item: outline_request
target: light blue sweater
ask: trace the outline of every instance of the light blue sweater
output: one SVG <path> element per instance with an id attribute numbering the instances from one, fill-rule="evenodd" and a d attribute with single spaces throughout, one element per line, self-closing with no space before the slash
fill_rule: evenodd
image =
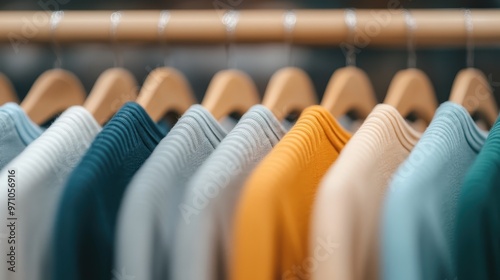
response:
<path id="1" fill-rule="evenodd" d="M 19 154 L 34 140 L 40 136 L 43 131 L 41 128 L 31 121 L 21 107 L 15 103 L 7 103 L 0 107 L 0 170 L 9 162 Z"/>
<path id="2" fill-rule="evenodd" d="M 464 175 L 475 159 L 486 139 L 486 133 L 479 130 L 468 113 L 462 106 L 446 101 L 439 107 L 433 120 L 408 158 L 399 168 L 391 183 L 385 203 L 381 230 L 382 246 L 383 279 L 443 279 L 451 280 L 456 278 L 456 270 L 453 251 L 457 201 Z"/>

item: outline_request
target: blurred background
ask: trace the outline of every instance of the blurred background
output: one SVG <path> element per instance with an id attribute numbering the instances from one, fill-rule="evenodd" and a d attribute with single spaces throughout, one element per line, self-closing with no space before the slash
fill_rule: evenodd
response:
<path id="1" fill-rule="evenodd" d="M 159 45 L 119 45 L 119 51 L 124 62 L 124 67 L 132 71 L 140 85 L 151 70 L 165 64 L 177 68 L 183 72 L 190 82 L 198 99 L 201 100 L 210 80 L 216 72 L 227 67 L 227 53 L 224 45 L 190 46 Z M 255 80 L 262 94 L 272 74 L 278 69 L 285 66 L 298 66 L 307 71 L 313 80 L 320 98 L 332 73 L 338 68 L 345 66 L 345 58 L 340 48 L 313 48 L 293 47 L 290 62 L 285 44 L 234 45 L 231 59 L 235 61 L 237 68 L 246 72 Z M 387 9 L 389 0 L 327 1 L 301 1 L 211 0 L 156 1 L 150 0 L 117 0 L 97 1 L 57 0 L 61 10 L 101 10 L 156 9 L 216 9 L 218 5 L 240 9 L 276 8 L 281 9 L 341 9 L 345 8 L 374 9 Z M 56 57 L 52 48 L 47 46 L 24 44 L 16 51 L 7 43 L 0 48 L 0 71 L 4 73 L 11 79 L 21 100 L 37 77 L 46 70 L 52 68 Z M 98 76 L 106 69 L 114 66 L 114 48 L 110 45 L 81 44 L 83 45 L 62 46 L 62 68 L 72 71 L 80 78 L 88 92 L 92 87 Z M 466 56 L 465 47 L 454 49 L 417 49 L 417 67 L 426 72 L 433 82 L 440 102 L 447 100 L 454 77 L 459 70 L 465 67 Z M 379 101 L 382 101 L 393 75 L 399 70 L 407 67 L 407 52 L 404 46 L 399 49 L 381 49 L 368 46 L 359 52 L 356 59 L 357 65 L 367 72 L 374 86 Z M 496 48 L 475 48 L 475 67 L 481 69 L 489 78 L 497 99 L 500 100 L 500 46 Z M 408 1 L 400 0 L 403 7 L 407 9 L 420 8 L 499 8 L 500 0 L 470 0 L 466 1 L 436 0 L 418 0 Z M 55 9 L 50 4 L 52 0 L 29 1 L 25 0 L 1 0 L 0 5 L 1 10 L 42 10 Z"/>

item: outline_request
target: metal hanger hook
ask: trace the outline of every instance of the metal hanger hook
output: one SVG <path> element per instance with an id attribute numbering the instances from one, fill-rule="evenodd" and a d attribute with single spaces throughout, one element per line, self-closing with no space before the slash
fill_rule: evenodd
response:
<path id="1" fill-rule="evenodd" d="M 166 36 L 165 35 L 165 29 L 170 19 L 170 12 L 166 10 L 161 10 L 160 15 L 158 23 L 158 34 L 161 47 L 164 53 L 164 66 L 167 66 L 167 55 L 168 51 L 165 47 Z"/>
<path id="2" fill-rule="evenodd" d="M 110 19 L 111 23 L 110 30 L 110 35 L 111 43 L 113 44 L 114 62 L 114 67 L 121 67 L 123 64 L 123 60 L 119 50 L 118 45 L 116 41 L 116 35 L 118 26 L 121 20 L 122 14 L 120 11 L 116 11 L 111 14 Z"/>
<path id="3" fill-rule="evenodd" d="M 64 15 L 64 11 L 55 11 L 51 13 L 50 22 L 50 28 L 51 40 L 56 59 L 54 63 L 54 68 L 61 68 L 62 66 L 62 58 L 60 46 L 56 40 L 55 39 L 55 32 Z"/>
<path id="4" fill-rule="evenodd" d="M 233 54 L 234 48 L 233 43 L 234 39 L 234 35 L 237 25 L 239 21 L 239 12 L 235 10 L 229 10 L 223 15 L 222 21 L 225 27 L 226 31 L 226 46 L 227 68 L 236 68 L 236 61 Z"/>
<path id="5" fill-rule="evenodd" d="M 466 34 L 466 43 L 467 57 L 466 59 L 467 67 L 471 68 L 474 64 L 474 50 L 473 31 L 473 27 L 472 14 L 470 9 L 465 9 L 464 12 L 464 18 Z"/>
<path id="6" fill-rule="evenodd" d="M 354 9 L 346 9 L 345 14 L 345 22 L 348 29 L 348 52 L 346 55 L 346 65 L 351 66 L 355 66 L 356 64 L 356 58 L 354 42 L 355 40 L 355 35 L 357 23 L 357 17 Z"/>
<path id="7" fill-rule="evenodd" d="M 416 54 L 414 40 L 414 33 L 417 27 L 417 24 L 410 11 L 405 9 L 404 14 L 405 22 L 407 30 L 407 45 L 408 55 L 407 68 L 416 68 Z"/>
<path id="8" fill-rule="evenodd" d="M 285 46 L 287 53 L 287 55 L 288 65 L 292 65 L 292 49 L 293 37 L 293 33 L 297 20 L 296 14 L 293 10 L 289 10 L 284 13 L 283 17 L 283 21 L 285 33 Z"/>

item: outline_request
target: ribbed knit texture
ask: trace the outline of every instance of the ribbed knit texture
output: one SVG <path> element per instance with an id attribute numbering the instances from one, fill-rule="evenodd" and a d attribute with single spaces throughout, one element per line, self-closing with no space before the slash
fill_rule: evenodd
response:
<path id="1" fill-rule="evenodd" d="M 7 271 L 6 254 L 2 253 L 1 259 L 0 274 L 0 279 L 34 279 L 52 279 L 53 245 L 53 225 L 60 196 L 63 190 L 64 183 L 73 169 L 86 151 L 95 137 L 101 129 L 90 113 L 80 106 L 76 106 L 68 109 L 38 138 L 34 141 L 18 156 L 3 169 L 0 174 L 0 185 L 1 195 L 0 200 L 2 219 L 6 222 L 7 212 L 7 170 L 16 169 L 16 198 L 15 212 L 18 219 L 16 229 L 16 252 L 17 260 L 15 273 Z M 1 252 L 7 252 L 7 246 L 13 245 L 6 242 L 1 242 Z M 4 226 L 0 232 L 5 230 Z"/>
<path id="2" fill-rule="evenodd" d="M 21 107 L 15 103 L 7 103 L 0 107 L 0 170 L 9 162 L 24 150 L 28 145 L 42 134 L 43 129 L 38 126 L 31 121 Z"/>
<path id="3" fill-rule="evenodd" d="M 241 119 L 207 160 L 203 164 L 189 182 L 181 206 L 183 210 L 183 218 L 178 221 L 173 262 L 173 275 L 168 279 L 175 280 L 193 279 L 204 280 L 221 280 L 228 279 L 228 270 L 231 258 L 231 244 L 233 217 L 240 193 L 244 183 L 255 167 L 279 141 L 284 135 L 285 131 L 269 109 L 261 105 L 254 105 Z"/>
<path id="4" fill-rule="evenodd" d="M 115 270 L 138 279 L 167 279 L 171 265 L 176 220 L 181 218 L 179 207 L 188 180 L 209 155 L 214 151 L 226 134 L 222 128 L 209 112 L 200 105 L 193 105 L 178 121 L 169 133 L 160 143 L 135 176 L 127 189 L 119 214 L 118 225 Z"/>
<path id="5" fill-rule="evenodd" d="M 459 198 L 456 231 L 455 229 L 456 240 L 455 244 L 456 252 L 458 279 L 500 279 L 500 118 L 491 130 L 485 144 L 474 163 L 466 174 Z"/>
<path id="6" fill-rule="evenodd" d="M 398 169 L 389 190 L 384 207 L 382 227 L 383 279 L 456 279 L 456 267 L 454 261 L 454 242 L 456 219 L 456 207 L 461 186 L 466 172 L 476 158 L 486 138 L 486 133 L 479 130 L 468 113 L 462 106 L 447 101 L 439 107 L 433 120 L 408 158 Z"/>
<path id="7" fill-rule="evenodd" d="M 297 276 L 297 269 L 301 270 L 308 260 L 308 246 L 311 211 L 319 182 L 328 168 L 335 160 L 350 137 L 340 126 L 326 109 L 320 106 L 312 106 L 303 111 L 296 124 L 261 162 L 250 176 L 243 189 L 234 220 L 234 262 L 231 266 L 231 278 L 236 280 L 251 279 L 267 280 L 276 279 L 292 279 Z"/>
<path id="8" fill-rule="evenodd" d="M 315 263 L 315 268 L 311 272 L 313 279 L 349 279 L 353 280 L 378 279 L 379 273 L 379 218 L 381 211 L 383 199 L 391 177 L 398 167 L 410 153 L 420 137 L 420 133 L 414 131 L 396 109 L 389 105 L 379 104 L 373 110 L 342 151 L 323 179 L 319 189 L 314 209 L 309 251 Z"/>
<path id="9" fill-rule="evenodd" d="M 58 209 L 54 235 L 55 279 L 73 280 L 78 279 L 108 279 L 117 278 L 120 271 L 112 271 L 116 218 L 122 196 L 126 187 L 134 174 L 149 156 L 163 136 L 142 107 L 135 103 L 129 102 L 120 109 L 99 134 L 79 164 L 72 173 L 66 184 Z"/>

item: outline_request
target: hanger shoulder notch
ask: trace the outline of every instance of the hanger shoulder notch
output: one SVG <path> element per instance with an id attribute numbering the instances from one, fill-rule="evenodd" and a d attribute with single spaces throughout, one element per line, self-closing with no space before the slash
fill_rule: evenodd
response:
<path id="1" fill-rule="evenodd" d="M 95 118 L 101 125 L 111 118 L 113 114 L 117 112 L 124 103 L 135 100 L 137 96 L 137 82 L 133 75 L 127 70 L 123 68 L 112 68 L 103 72 L 98 78 L 84 104 L 84 106 Z"/>
<path id="2" fill-rule="evenodd" d="M 259 103 L 259 95 L 256 86 L 250 77 L 246 74 L 238 70 L 230 69 L 232 70 L 224 70 L 219 72 L 215 75 L 210 83 L 204 98 L 202 104 L 216 119 L 220 119 L 225 116 L 233 112 L 236 112 L 242 115 L 252 106 Z"/>
<path id="3" fill-rule="evenodd" d="M 11 82 L 10 81 L 4 74 L 0 73 L 0 105 L 2 105 L 9 102 L 13 102 L 18 103 L 19 101 Z"/>
<path id="4" fill-rule="evenodd" d="M 373 87 L 366 73 L 359 68 L 352 66 L 348 66 L 335 71 L 328 83 L 321 105 L 325 107 L 337 118 L 353 110 L 362 118 L 366 118 L 377 103 Z"/>
<path id="5" fill-rule="evenodd" d="M 271 110 L 279 121 L 281 120 L 291 113 L 296 112 L 300 112 L 309 106 L 317 104 L 317 99 L 313 84 L 310 78 L 306 72 L 296 67 L 287 67 L 277 71 L 271 78 L 263 98 L 262 104 Z"/>
<path id="6" fill-rule="evenodd" d="M 191 105 L 196 103 L 192 90 L 187 80 L 184 75 L 175 69 L 164 67 L 153 70 L 147 77 L 142 87 L 136 102 L 141 105 L 155 122 L 159 121 L 167 112 L 174 111 L 182 115 Z"/>
<path id="7" fill-rule="evenodd" d="M 73 74 L 65 70 L 59 69 L 53 69 L 45 72 L 37 79 L 21 104 L 21 105 L 32 121 L 40 125 L 52 118 L 57 114 L 74 105 L 79 105 L 83 104 L 86 95 L 83 86 L 77 77 Z"/>
<path id="8" fill-rule="evenodd" d="M 399 71 L 395 75 L 390 84 L 384 103 L 394 107 L 404 116 L 408 116 L 410 113 L 414 112 L 428 124 L 431 122 L 438 104 L 436 98 L 434 89 L 430 80 L 424 72 L 418 69 L 411 68 Z"/>
<path id="9" fill-rule="evenodd" d="M 473 68 L 468 68 L 460 71 L 455 78 L 452 88 L 450 98 L 449 100 L 463 106 L 472 114 L 478 112 L 485 118 L 490 128 L 494 124 L 498 116 L 498 108 L 492 90 L 488 81 L 484 75 L 480 70 Z"/>

